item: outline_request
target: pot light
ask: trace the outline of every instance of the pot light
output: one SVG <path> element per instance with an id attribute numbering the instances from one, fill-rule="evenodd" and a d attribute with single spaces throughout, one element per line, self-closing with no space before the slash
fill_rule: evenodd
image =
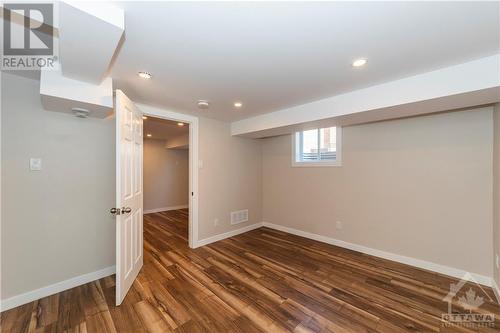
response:
<path id="1" fill-rule="evenodd" d="M 177 124 L 179 127 L 183 127 L 185 124 L 181 122 L 179 122 Z"/>
<path id="2" fill-rule="evenodd" d="M 357 59 L 352 62 L 352 66 L 355 67 L 360 67 L 364 66 L 367 62 L 367 59 L 361 58 L 359 59 Z"/>
<path id="3" fill-rule="evenodd" d="M 243 103 L 241 102 L 235 102 L 234 105 L 235 108 L 241 108 L 243 105 Z"/>
<path id="4" fill-rule="evenodd" d="M 151 74 L 147 72 L 141 71 L 136 74 L 141 78 L 146 79 L 150 79 L 152 78 L 152 74 Z"/>
<path id="5" fill-rule="evenodd" d="M 152 134 L 149 134 L 148 132 L 147 137 L 152 137 Z"/>
<path id="6" fill-rule="evenodd" d="M 148 117 L 146 116 L 142 116 L 143 121 L 144 120 L 148 119 Z"/>

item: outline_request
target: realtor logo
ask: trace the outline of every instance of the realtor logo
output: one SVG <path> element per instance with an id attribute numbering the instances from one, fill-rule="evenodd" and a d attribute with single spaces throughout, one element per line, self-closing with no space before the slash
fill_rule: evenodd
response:
<path id="1" fill-rule="evenodd" d="M 54 3 L 4 3 L 3 8 L 3 41 L 2 70 L 34 70 L 42 68 L 52 68 L 56 59 L 55 54 L 54 21 Z"/>
<path id="2" fill-rule="evenodd" d="M 449 327 L 484 328 L 484 327 L 495 328 L 495 315 L 485 309 L 486 303 L 495 303 L 494 298 L 478 283 L 474 279 L 468 272 L 462 278 L 457 284 L 451 283 L 449 293 L 443 299 L 448 305 L 448 313 L 442 313 L 442 326 Z"/>

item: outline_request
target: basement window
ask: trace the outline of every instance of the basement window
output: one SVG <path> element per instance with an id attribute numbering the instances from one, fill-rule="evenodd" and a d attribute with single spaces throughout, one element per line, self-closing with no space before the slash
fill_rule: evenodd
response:
<path id="1" fill-rule="evenodd" d="M 292 166 L 341 166 L 341 127 L 328 127 L 326 128 L 320 128 L 297 132 L 292 136 L 293 140 L 292 145 Z"/>

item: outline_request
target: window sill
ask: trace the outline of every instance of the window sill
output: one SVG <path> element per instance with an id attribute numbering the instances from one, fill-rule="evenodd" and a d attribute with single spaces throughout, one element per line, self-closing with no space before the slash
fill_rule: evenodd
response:
<path id="1" fill-rule="evenodd" d="M 340 167 L 342 166 L 341 161 L 336 161 L 316 162 L 299 162 L 293 161 L 292 163 L 292 167 Z"/>

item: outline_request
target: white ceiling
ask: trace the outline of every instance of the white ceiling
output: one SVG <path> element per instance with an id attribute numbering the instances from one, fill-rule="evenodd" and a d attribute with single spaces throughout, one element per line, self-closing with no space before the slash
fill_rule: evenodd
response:
<path id="1" fill-rule="evenodd" d="M 176 122 L 158 118 L 150 117 L 143 121 L 144 138 L 147 139 L 163 140 L 165 141 L 179 136 L 189 134 L 189 126 L 190 125 L 186 124 L 182 127 L 178 126 Z M 152 137 L 147 137 L 146 134 L 152 134 Z"/>
<path id="2" fill-rule="evenodd" d="M 229 121 L 234 121 L 373 85 L 499 53 L 500 47 L 500 2 L 494 2 L 220 2 L 123 2 L 118 5 L 125 10 L 125 39 L 117 54 L 112 71 L 115 87 L 121 89 L 135 101 L 178 111 Z M 351 61 L 358 57 L 367 57 L 368 65 L 357 70 L 351 67 Z M 208 99 L 212 104 L 209 110 L 198 110 L 195 105 L 197 99 Z M 146 81 L 136 77 L 137 71 L 147 71 L 153 73 L 153 79 Z M 236 99 L 245 103 L 242 109 L 236 110 L 231 106 Z"/>

